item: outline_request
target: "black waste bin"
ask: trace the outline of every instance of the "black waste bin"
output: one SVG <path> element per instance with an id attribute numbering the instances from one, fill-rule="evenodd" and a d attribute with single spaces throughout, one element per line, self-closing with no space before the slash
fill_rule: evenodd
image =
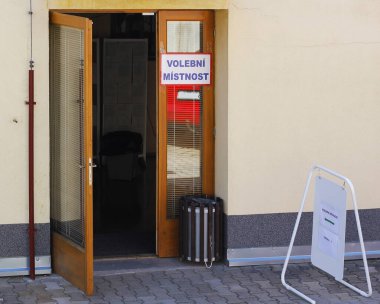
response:
<path id="1" fill-rule="evenodd" d="M 218 261 L 223 258 L 223 200 L 217 197 L 202 195 L 200 196 L 184 196 L 180 198 L 180 255 L 182 260 L 196 262 L 209 262 Z"/>

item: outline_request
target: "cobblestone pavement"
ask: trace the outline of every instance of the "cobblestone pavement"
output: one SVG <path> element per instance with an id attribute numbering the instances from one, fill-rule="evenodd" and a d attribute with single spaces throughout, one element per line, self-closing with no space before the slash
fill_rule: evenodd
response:
<path id="1" fill-rule="evenodd" d="M 95 274 L 95 296 L 87 297 L 79 290 L 57 275 L 39 276 L 34 282 L 26 277 L 18 277 L 0 278 L 0 303 L 103 303 L 253 303 L 306 303 L 282 287 L 280 280 L 282 265 L 262 266 L 228 267 L 220 264 L 208 269 L 200 266 L 196 266 L 160 269 L 148 268 L 133 271 L 129 270 L 106 274 Z M 319 302 L 320 303 L 380 303 L 380 260 L 369 260 L 370 273 L 374 292 L 371 298 L 365 298 L 336 282 L 330 277 L 321 271 L 307 264 L 295 264 L 289 265 L 287 276 L 287 282 Z M 365 276 L 361 261 L 346 262 L 345 279 L 360 288 L 366 289 Z"/>

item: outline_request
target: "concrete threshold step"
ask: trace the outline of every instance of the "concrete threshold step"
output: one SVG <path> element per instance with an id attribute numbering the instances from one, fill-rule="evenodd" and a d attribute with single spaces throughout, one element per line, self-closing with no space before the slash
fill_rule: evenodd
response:
<path id="1" fill-rule="evenodd" d="M 136 256 L 132 257 L 125 257 L 94 259 L 94 276 L 103 276 L 118 275 L 123 274 L 144 272 L 163 271 L 169 271 L 182 269 L 201 268 L 205 267 L 204 263 L 195 263 L 183 262 L 178 259 L 180 258 L 159 258 L 156 256 Z M 223 263 L 221 263 L 214 263 L 219 265 Z"/>

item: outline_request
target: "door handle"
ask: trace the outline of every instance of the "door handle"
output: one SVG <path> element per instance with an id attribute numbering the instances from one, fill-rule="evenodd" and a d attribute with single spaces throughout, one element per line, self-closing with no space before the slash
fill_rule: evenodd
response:
<path id="1" fill-rule="evenodd" d="M 93 168 L 95 168 L 98 166 L 94 163 L 93 162 L 93 161 L 90 157 L 89 160 L 89 186 L 92 186 L 93 180 Z"/>

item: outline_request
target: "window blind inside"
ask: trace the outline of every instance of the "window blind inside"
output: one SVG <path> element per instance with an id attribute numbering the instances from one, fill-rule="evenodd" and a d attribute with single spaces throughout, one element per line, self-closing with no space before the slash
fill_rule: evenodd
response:
<path id="1" fill-rule="evenodd" d="M 203 30 L 202 22 L 198 21 L 167 21 L 167 52 L 174 52 L 178 53 L 185 52 L 202 52 L 202 28 Z"/>
<path id="2" fill-rule="evenodd" d="M 176 219 L 179 214 L 179 197 L 186 195 L 194 195 L 202 193 L 202 164 L 203 128 L 202 123 L 203 101 L 202 86 L 176 85 L 178 86 L 167 86 L 167 219 Z M 167 21 L 167 51 L 179 53 L 184 52 L 202 52 L 203 48 L 202 43 L 202 22 L 198 21 Z"/>
<path id="3" fill-rule="evenodd" d="M 83 131 L 84 113 L 84 98 L 83 94 L 84 82 L 83 64 L 84 42 L 84 34 L 82 30 L 63 26 L 51 25 L 50 30 L 50 125 L 51 199 L 51 217 L 52 229 L 68 238 L 79 245 L 84 246 L 84 180 L 85 176 L 84 161 Z"/>

